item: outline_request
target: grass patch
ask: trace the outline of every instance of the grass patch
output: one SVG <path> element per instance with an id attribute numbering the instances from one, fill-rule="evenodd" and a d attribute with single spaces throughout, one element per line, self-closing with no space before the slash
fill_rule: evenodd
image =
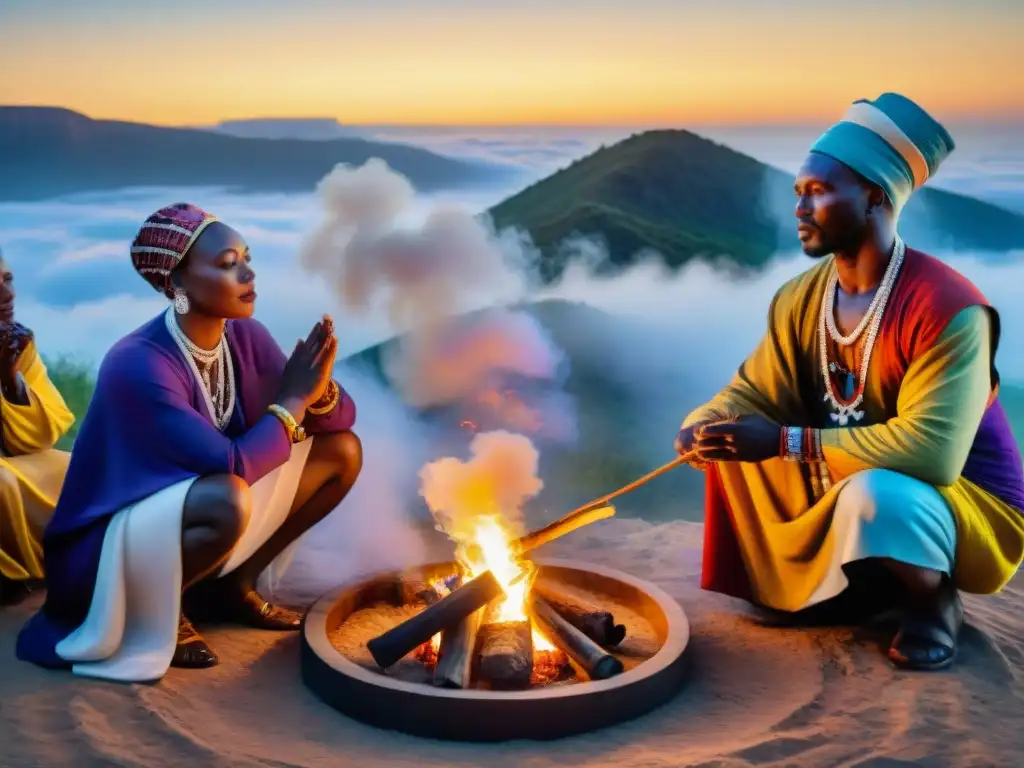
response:
<path id="1" fill-rule="evenodd" d="M 77 419 L 67 434 L 60 439 L 55 447 L 62 450 L 70 450 L 78 433 L 81 422 L 85 415 L 95 389 L 95 381 L 91 365 L 68 356 L 62 356 L 44 360 L 51 380 L 64 399 L 66 404 Z"/>

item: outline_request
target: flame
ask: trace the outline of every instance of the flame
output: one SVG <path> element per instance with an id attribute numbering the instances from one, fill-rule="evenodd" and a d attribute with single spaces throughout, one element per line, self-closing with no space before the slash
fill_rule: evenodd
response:
<path id="1" fill-rule="evenodd" d="M 495 607 L 489 617 L 492 622 L 514 622 L 527 620 L 527 595 L 532 584 L 533 568 L 517 559 L 513 544 L 514 536 L 502 517 L 495 515 L 486 515 L 478 518 L 472 538 L 473 546 L 469 547 L 461 546 L 457 552 L 457 559 L 470 580 L 489 570 L 498 581 L 505 593 L 505 597 Z M 533 627 L 533 642 L 535 650 L 555 650 L 555 646 Z"/>

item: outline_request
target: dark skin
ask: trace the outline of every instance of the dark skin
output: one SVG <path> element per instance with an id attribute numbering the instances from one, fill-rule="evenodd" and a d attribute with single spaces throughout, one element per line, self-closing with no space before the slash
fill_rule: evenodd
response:
<path id="1" fill-rule="evenodd" d="M 222 578 L 215 578 L 241 536 L 252 513 L 250 489 L 241 478 L 233 475 L 203 476 L 191 486 L 184 503 L 182 540 L 184 607 L 201 616 L 272 629 L 297 629 L 301 620 L 297 614 L 268 604 L 254 589 L 259 574 L 288 545 L 332 511 L 347 495 L 363 466 L 360 439 L 351 432 L 315 435 L 288 518 L 263 546 L 235 571 Z M 194 344 L 210 350 L 218 343 L 227 320 L 251 317 L 255 306 L 255 276 L 248 247 L 238 232 L 219 221 L 206 228 L 172 275 L 172 289 L 185 291 L 189 301 L 189 313 L 177 316 L 180 327 Z M 308 407 L 322 396 L 330 382 L 337 346 L 331 319 L 325 316 L 304 340 L 299 340 L 285 368 L 276 400 L 301 423 Z M 199 667 L 217 663 L 217 658 L 183 615 L 173 665 Z"/>
<path id="2" fill-rule="evenodd" d="M 19 405 L 25 405 L 29 403 L 28 393 L 23 380 L 18 376 L 20 359 L 32 337 L 31 332 L 16 326 L 14 313 L 16 296 L 13 270 L 0 254 L 0 391 L 6 401 Z"/>
<path id="3" fill-rule="evenodd" d="M 836 319 L 840 332 L 847 335 L 855 328 L 868 308 L 889 263 L 896 233 L 896 217 L 884 191 L 861 177 L 845 165 L 823 155 L 811 153 L 803 163 L 794 185 L 798 231 L 804 253 L 816 260 L 834 253 L 839 287 L 836 299 Z M 674 442 L 677 452 L 696 451 L 696 462 L 760 462 L 780 457 L 781 426 L 761 416 L 744 416 L 724 421 L 694 424 L 679 431 Z M 944 601 L 949 591 L 941 572 L 879 557 L 876 562 L 897 577 L 910 596 L 910 608 L 933 604 L 938 594 Z M 934 659 L 937 652 L 934 646 L 923 644 L 902 649 L 899 653 L 913 661 Z"/>

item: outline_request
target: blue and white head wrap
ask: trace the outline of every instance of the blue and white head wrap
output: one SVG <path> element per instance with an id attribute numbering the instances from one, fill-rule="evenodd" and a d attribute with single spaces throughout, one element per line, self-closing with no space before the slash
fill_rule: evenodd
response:
<path id="1" fill-rule="evenodd" d="M 846 165 L 885 191 L 897 213 L 902 209 L 911 195 L 936 173 L 940 165 L 955 148 L 955 143 L 946 129 L 913 101 L 897 93 L 885 93 L 873 101 L 859 100 L 854 102 L 839 121 L 818 138 L 809 151 L 829 156 Z"/>

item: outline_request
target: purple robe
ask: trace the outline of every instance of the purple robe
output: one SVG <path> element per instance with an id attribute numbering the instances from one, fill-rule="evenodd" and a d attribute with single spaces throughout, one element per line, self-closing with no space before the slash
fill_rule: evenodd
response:
<path id="1" fill-rule="evenodd" d="M 236 404 L 231 421 L 223 434 L 215 426 L 198 381 L 166 327 L 163 312 L 112 346 L 101 364 L 95 391 L 76 440 L 62 491 L 43 540 L 47 590 L 46 604 L 23 628 L 17 642 L 17 657 L 45 666 L 67 668 L 71 666 L 56 654 L 55 646 L 85 620 L 91 601 L 105 533 L 112 516 L 126 507 L 187 478 L 234 473 L 251 485 L 290 459 L 291 442 L 281 422 L 265 409 L 276 397 L 287 358 L 264 325 L 253 319 L 227 321 L 226 332 L 235 368 Z M 355 422 L 355 404 L 341 387 L 339 401 L 333 410 L 321 416 L 307 415 L 302 424 L 310 435 L 349 430 Z"/>

